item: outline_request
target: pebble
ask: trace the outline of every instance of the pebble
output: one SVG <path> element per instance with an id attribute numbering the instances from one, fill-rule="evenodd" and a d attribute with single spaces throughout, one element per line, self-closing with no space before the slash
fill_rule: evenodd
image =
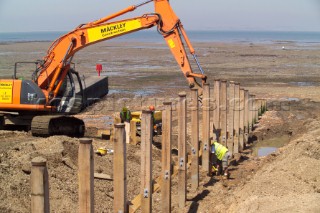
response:
<path id="1" fill-rule="evenodd" d="M 9 164 L 1 163 L 0 166 L 4 168 L 8 168 L 9 166 Z"/>
<path id="2" fill-rule="evenodd" d="M 63 157 L 62 162 L 63 164 L 74 170 L 76 169 L 76 167 L 70 159 L 71 158 L 66 158 L 68 157 L 64 158 Z"/>
<path id="3" fill-rule="evenodd" d="M 22 170 L 24 173 L 29 175 L 30 173 L 31 175 L 31 164 L 30 163 L 26 163 L 28 164 L 24 164 L 22 167 Z"/>

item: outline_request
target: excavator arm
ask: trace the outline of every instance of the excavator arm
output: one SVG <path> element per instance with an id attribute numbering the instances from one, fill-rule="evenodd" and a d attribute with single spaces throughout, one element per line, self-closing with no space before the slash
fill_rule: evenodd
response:
<path id="1" fill-rule="evenodd" d="M 36 73 L 35 80 L 44 93 L 48 102 L 56 97 L 65 77 L 69 70 L 72 59 L 76 52 L 92 44 L 137 31 L 156 26 L 158 30 L 163 36 L 188 82 L 190 87 L 201 87 L 194 78 L 201 78 L 204 83 L 206 78 L 196 57 L 195 52 L 187 36 L 179 19 L 174 12 L 171 7 L 168 0 L 149 0 L 138 5 L 128 7 L 116 13 L 98 20 L 86 24 L 82 24 L 72 31 L 64 35 L 53 42 L 42 62 L 39 66 Z M 155 13 L 150 14 L 146 14 L 140 17 L 111 22 L 110 20 L 132 11 L 139 7 L 153 1 L 155 8 Z M 202 74 L 196 74 L 192 71 L 187 54 L 185 49 L 183 40 L 185 41 Z"/>
<path id="2" fill-rule="evenodd" d="M 63 81 L 69 70 L 72 59 L 76 52 L 90 45 L 106 40 L 140 30 L 152 27 L 158 22 L 158 15 L 145 15 L 140 17 L 107 23 L 98 24 L 94 23 L 90 23 L 85 25 L 80 25 L 79 27 L 56 40 L 49 49 L 47 55 L 44 59 L 42 64 L 39 68 L 39 74 L 36 79 L 38 86 L 42 89 L 49 100 L 56 96 Z"/>
<path id="3" fill-rule="evenodd" d="M 200 89 L 200 85 L 196 82 L 195 78 L 201 78 L 204 83 L 207 77 L 205 76 L 201 66 L 200 65 L 195 54 L 195 52 L 179 18 L 176 15 L 167 0 L 155 0 L 155 10 L 158 15 L 159 13 L 161 18 L 159 26 L 158 24 L 158 31 L 162 34 L 181 69 L 187 79 L 189 83 L 190 88 L 196 87 Z M 196 62 L 201 73 L 202 74 L 197 74 L 193 73 L 187 54 L 184 47 L 184 43 L 182 39 L 183 38 L 188 47 L 189 50 Z"/>

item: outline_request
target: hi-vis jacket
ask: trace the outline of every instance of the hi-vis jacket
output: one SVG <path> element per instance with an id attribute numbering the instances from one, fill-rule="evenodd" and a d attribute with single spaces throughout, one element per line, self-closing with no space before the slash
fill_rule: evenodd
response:
<path id="1" fill-rule="evenodd" d="M 216 155 L 218 159 L 218 160 L 222 160 L 224 156 L 228 151 L 228 149 L 226 147 L 215 141 L 214 141 L 210 144 L 212 144 L 212 147 L 211 152 L 216 154 Z"/>
<path id="2" fill-rule="evenodd" d="M 122 123 L 126 121 L 126 122 L 130 122 L 131 118 L 132 120 L 131 113 L 128 109 L 127 112 L 121 111 L 120 114 L 121 121 Z"/>

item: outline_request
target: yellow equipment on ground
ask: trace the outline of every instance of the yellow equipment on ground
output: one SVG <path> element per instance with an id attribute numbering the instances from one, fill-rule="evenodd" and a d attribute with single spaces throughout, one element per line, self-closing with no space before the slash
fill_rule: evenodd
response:
<path id="1" fill-rule="evenodd" d="M 162 133 L 162 111 L 155 111 L 153 115 L 154 117 L 154 125 L 153 130 L 154 128 L 154 134 L 157 135 L 161 135 Z M 141 135 L 141 117 L 142 111 L 133 111 L 135 112 L 131 112 L 132 120 L 136 122 L 137 130 L 137 134 L 140 135 Z"/>

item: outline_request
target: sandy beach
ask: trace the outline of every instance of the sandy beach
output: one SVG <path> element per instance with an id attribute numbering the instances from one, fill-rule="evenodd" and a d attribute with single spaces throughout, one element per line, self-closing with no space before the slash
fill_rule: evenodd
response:
<path id="1" fill-rule="evenodd" d="M 208 83 L 213 83 L 213 79 L 224 79 L 239 82 L 241 87 L 247 89 L 258 98 L 266 98 L 270 103 L 283 101 L 292 103 L 290 110 L 273 110 L 272 108 L 263 116 L 254 133 L 260 141 L 285 135 L 290 138 L 289 142 L 274 154 L 261 158 L 255 157 L 249 149 L 242 155 L 244 160 L 235 166 L 231 174 L 234 178 L 227 182 L 216 180 L 206 176 L 205 172 L 201 173 L 201 186 L 197 192 L 190 192 L 184 212 L 320 212 L 320 206 L 320 132 L 319 128 L 320 120 L 320 44 L 311 43 L 303 45 L 286 41 L 280 41 L 271 43 L 230 43 L 199 42 L 193 43 L 197 56 L 208 78 Z M 76 70 L 83 76 L 97 75 L 95 68 L 98 63 L 103 65 L 102 75 L 108 75 L 110 94 L 100 102 L 78 115 L 84 117 L 97 113 L 104 116 L 112 116 L 115 112 L 108 107 L 110 98 L 124 98 L 127 105 L 133 110 L 141 109 L 140 103 L 136 103 L 132 97 L 141 96 L 152 99 L 157 98 L 176 98 L 178 93 L 182 91 L 190 92 L 186 81 L 165 43 L 111 42 L 104 42 L 81 50 L 74 58 Z M 0 131 L 0 191 L 0 212 L 28 212 L 30 204 L 29 189 L 29 160 L 39 153 L 48 158 L 50 169 L 51 210 L 58 212 L 77 212 L 77 139 L 57 136 L 46 139 L 32 137 L 31 133 Z M 0 76 L 8 78 L 12 77 L 15 61 L 33 61 L 43 58 L 51 42 L 0 43 Z M 129 146 L 128 151 L 128 198 L 131 199 L 139 193 L 139 178 L 140 146 Z M 96 184 L 96 212 L 111 212 L 113 198 L 112 183 L 98 180 Z M 112 170 L 112 156 L 96 157 L 95 170 L 110 174 Z M 161 150 L 154 146 L 154 174 L 159 175 Z M 19 66 L 18 77 L 30 78 L 33 71 L 33 64 L 24 68 Z M 161 206 L 159 193 L 154 194 L 154 212 L 158 212 Z M 94 147 L 97 148 L 107 142 L 94 137 Z M 173 212 L 178 212 L 177 195 L 173 195 Z M 173 181 L 173 188 L 177 188 L 178 183 L 176 177 Z M 194 72 L 199 73 L 191 56 Z M 17 182 L 9 184 L 13 176 Z M 158 137 L 154 140 L 158 143 L 162 139 Z M 112 148 L 112 144 L 108 143 L 107 147 Z M 163 105 L 159 100 L 158 105 Z M 284 176 L 288 177 L 285 181 Z"/>

